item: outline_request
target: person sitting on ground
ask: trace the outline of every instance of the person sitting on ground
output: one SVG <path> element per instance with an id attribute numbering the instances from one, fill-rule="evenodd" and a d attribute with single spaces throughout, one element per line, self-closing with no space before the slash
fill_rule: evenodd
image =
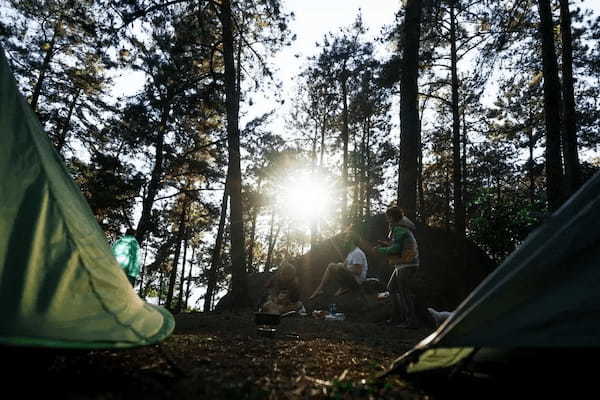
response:
<path id="1" fill-rule="evenodd" d="M 409 219 L 405 217 L 403 210 L 395 206 L 389 208 L 386 212 L 386 216 L 389 226 L 389 241 L 379 241 L 382 246 L 374 248 L 378 253 L 383 254 L 388 257 L 388 262 L 392 265 L 394 269 L 388 282 L 387 289 L 389 291 L 393 307 L 393 321 L 398 323 L 401 327 L 412 328 L 416 327 L 418 323 L 408 283 L 414 274 L 416 274 L 419 264 L 418 244 L 413 234 L 410 229 L 414 229 L 414 225 Z"/>
<path id="2" fill-rule="evenodd" d="M 352 250 L 348 253 L 344 262 L 336 263 L 330 263 L 327 267 L 318 286 L 309 298 L 311 300 L 324 293 L 324 286 L 331 280 L 336 280 L 340 287 L 334 295 L 340 296 L 351 291 L 359 289 L 361 284 L 365 281 L 368 269 L 368 264 L 366 254 L 358 245 L 361 239 L 355 232 L 349 231 L 345 234 L 352 246 Z"/>
<path id="3" fill-rule="evenodd" d="M 296 311 L 301 312 L 305 309 L 303 304 L 300 300 L 300 287 L 299 280 L 297 276 L 295 266 L 287 261 L 283 261 L 275 274 L 264 286 L 270 291 L 267 299 L 261 307 L 261 311 L 270 313 L 283 314 L 292 311 Z"/>
<path id="4" fill-rule="evenodd" d="M 135 230 L 131 229 L 127 229 L 125 235 L 119 239 L 113 244 L 112 249 L 113 254 L 125 273 L 132 286 L 135 286 L 136 281 L 140 274 L 140 267 L 141 263 L 140 254 L 140 247 L 135 235 Z"/>

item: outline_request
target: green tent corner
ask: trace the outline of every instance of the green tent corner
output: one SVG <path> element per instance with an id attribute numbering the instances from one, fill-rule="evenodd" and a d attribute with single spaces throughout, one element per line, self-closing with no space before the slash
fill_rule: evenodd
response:
<path id="1" fill-rule="evenodd" d="M 600 352 L 600 240 L 600 173 L 597 173 L 539 228 L 535 231 L 491 274 L 482 282 L 438 329 L 409 352 L 397 359 L 388 373 L 397 372 L 408 377 L 416 378 L 423 373 L 441 375 L 449 373 L 455 374 L 457 370 L 470 368 L 472 372 L 482 365 L 511 369 L 527 375 L 532 373 L 532 369 L 554 368 L 558 365 L 574 368 L 582 358 L 594 359 Z M 558 363 L 559 359 L 571 361 Z M 545 366 L 541 360 L 547 361 Z"/>
<path id="2" fill-rule="evenodd" d="M 33 112 L 18 91 L 3 50 L 0 47 L 0 315 L 0 345 L 81 349 L 126 348 L 157 343 L 170 335 L 174 328 L 174 318 L 166 309 L 146 303 L 138 297 L 112 254 L 106 239 L 79 188 L 75 185 Z"/>

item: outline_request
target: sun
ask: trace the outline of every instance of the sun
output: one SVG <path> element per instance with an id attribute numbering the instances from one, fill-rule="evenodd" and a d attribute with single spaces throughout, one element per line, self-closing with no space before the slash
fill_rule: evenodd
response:
<path id="1" fill-rule="evenodd" d="M 281 185 L 281 207 L 284 213 L 290 218 L 301 221 L 313 221 L 324 217 L 331 212 L 333 204 L 333 191 L 331 186 L 324 177 L 312 175 L 308 173 L 301 173 L 295 176 L 288 176 Z"/>

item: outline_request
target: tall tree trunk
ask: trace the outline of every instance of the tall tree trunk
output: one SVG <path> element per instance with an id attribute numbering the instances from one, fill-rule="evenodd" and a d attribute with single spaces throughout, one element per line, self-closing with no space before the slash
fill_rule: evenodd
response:
<path id="1" fill-rule="evenodd" d="M 211 259 L 210 267 L 208 273 L 207 286 L 204 298 L 203 311 L 208 313 L 211 309 L 212 301 L 215 293 L 217 281 L 217 271 L 221 261 L 222 248 L 228 205 L 228 195 L 229 187 L 228 180 L 226 179 L 221 206 L 221 211 L 218 229 L 214 247 Z"/>
<path id="2" fill-rule="evenodd" d="M 466 120 L 466 103 L 462 110 L 462 124 L 463 130 L 461 139 L 462 143 L 461 166 L 462 176 L 461 174 L 462 182 L 462 197 L 463 211 L 465 215 L 464 219 L 466 227 L 467 221 L 465 206 L 465 199 L 466 187 L 468 182 L 467 165 L 467 152 L 468 134 Z"/>
<path id="3" fill-rule="evenodd" d="M 530 205 L 532 209 L 535 203 L 535 186 L 534 163 L 535 162 L 534 155 L 535 147 L 533 135 L 533 126 L 530 125 L 527 130 L 528 140 L 528 151 L 529 149 L 528 165 L 529 165 L 527 173 L 529 178 L 529 188 L 528 192 Z"/>
<path id="4" fill-rule="evenodd" d="M 274 249 L 278 238 L 280 233 L 281 225 L 282 224 L 278 225 L 277 230 L 273 233 L 275 222 L 275 213 L 273 210 L 270 227 L 270 232 L 268 242 L 267 259 L 265 265 L 264 271 L 269 272 L 272 266 L 273 254 Z"/>
<path id="5" fill-rule="evenodd" d="M 404 209 L 408 217 L 414 220 L 416 213 L 417 167 L 417 157 L 420 145 L 418 141 L 420 128 L 418 110 L 418 73 L 421 17 L 422 4 L 421 0 L 407 0 L 405 7 L 406 10 L 402 38 L 402 45 L 403 53 L 401 65 L 400 88 L 400 148 L 398 182 L 398 205 Z"/>
<path id="6" fill-rule="evenodd" d="M 453 183 L 454 217 L 454 223 L 457 235 L 462 239 L 465 235 L 465 211 L 462 196 L 462 179 L 460 145 L 460 124 L 459 101 L 459 85 L 457 69 L 456 28 L 455 0 L 450 0 L 450 45 L 451 67 L 451 93 L 452 125 Z"/>
<path id="7" fill-rule="evenodd" d="M 349 214 L 348 223 L 353 224 L 357 222 L 359 217 L 359 211 L 360 207 L 359 198 L 359 193 L 361 182 L 359 175 L 360 167 L 357 158 L 358 148 L 356 134 L 352 134 L 353 147 L 354 151 L 353 151 L 352 174 L 352 186 L 351 184 L 352 192 L 352 201 Z"/>
<path id="8" fill-rule="evenodd" d="M 250 241 L 248 248 L 248 271 L 254 271 L 253 265 L 254 263 L 254 252 L 256 232 L 257 218 L 259 207 L 256 203 L 255 206 L 252 210 L 251 220 Z M 260 196 L 261 189 L 262 179 L 259 177 L 257 184 L 257 200 Z"/>
<path id="9" fill-rule="evenodd" d="M 357 157 L 360 157 L 360 161 L 358 165 L 357 179 L 359 187 L 357 221 L 362 221 L 364 218 L 366 206 L 367 186 L 367 171 L 366 171 L 368 159 L 368 145 L 367 143 L 370 129 L 369 118 L 367 117 L 363 123 L 363 134 L 361 140 L 360 152 L 358 152 Z"/>
<path id="10" fill-rule="evenodd" d="M 177 235 L 176 246 L 172 267 L 169 276 L 169 280 L 167 297 L 164 307 L 173 312 L 174 308 L 172 306 L 175 284 L 176 284 L 177 270 L 179 264 L 179 260 L 182 242 L 184 241 L 186 226 L 186 210 L 185 206 L 181 213 L 180 218 L 178 231 Z"/>
<path id="11" fill-rule="evenodd" d="M 163 105 L 161 119 L 158 130 L 158 135 L 156 143 L 154 165 L 148 185 L 145 197 L 142 202 L 142 209 L 141 216 L 136 229 L 136 238 L 140 244 L 143 243 L 144 239 L 150 228 L 151 216 L 152 210 L 156 196 L 161 186 L 162 174 L 163 174 L 164 142 L 166 127 L 170 106 L 168 105 Z"/>
<path id="12" fill-rule="evenodd" d="M 366 157 L 366 163 L 364 172 L 365 186 L 365 217 L 368 218 L 371 216 L 371 201 L 372 195 L 371 170 L 372 159 L 371 156 L 371 130 L 369 126 L 366 141 L 366 145 L 365 149 Z"/>
<path id="13" fill-rule="evenodd" d="M 196 247 L 192 247 L 192 255 L 190 261 L 188 276 L 186 287 L 186 290 L 184 308 L 186 309 L 188 308 L 189 300 L 191 293 L 191 283 L 193 275 L 192 276 L 193 264 L 193 259 L 194 261 Z"/>
<path id="14" fill-rule="evenodd" d="M 316 177 L 317 161 L 317 144 L 319 136 L 319 120 L 318 115 L 314 118 L 315 126 L 314 138 L 312 142 L 311 163 L 311 176 L 314 181 Z M 317 228 L 317 219 L 313 217 L 310 221 L 310 247 L 312 250 L 316 246 Z"/>
<path id="15" fill-rule="evenodd" d="M 326 125 L 327 117 L 325 113 L 324 112 L 321 128 L 321 133 L 320 154 L 320 160 L 319 164 L 322 169 L 324 166 L 324 153 L 325 145 Z"/>
<path id="16" fill-rule="evenodd" d="M 449 172 L 446 170 L 445 180 L 446 178 L 446 183 L 444 186 L 444 223 L 446 230 L 450 231 L 451 220 L 450 199 L 451 201 L 450 187 L 451 185 Z"/>
<path id="17" fill-rule="evenodd" d="M 76 103 L 82 89 L 77 89 L 76 93 L 73 96 L 69 104 L 68 111 L 67 115 L 60 131 L 59 137 L 59 141 L 57 145 L 57 152 L 62 154 L 62 150 L 66 142 L 66 137 L 70 126 L 70 122 Z"/>
<path id="18" fill-rule="evenodd" d="M 40 68 L 39 75 L 33 90 L 30 105 L 33 111 L 36 112 L 37 110 L 37 106 L 46 74 L 50 67 L 50 63 L 54 55 L 55 46 L 58 33 L 61 28 L 62 24 L 62 20 L 60 20 L 55 24 L 53 35 L 48 48 L 44 57 L 44 59 Z"/>
<path id="19" fill-rule="evenodd" d="M 423 170 L 422 153 L 422 146 L 419 145 L 417 156 L 417 185 L 418 205 L 419 215 L 422 220 L 426 220 L 427 216 L 424 215 L 424 209 L 425 211 L 424 202 L 425 202 L 424 197 L 423 174 Z M 419 144 L 422 142 L 421 135 L 421 131 L 419 128 L 419 132 L 417 140 Z"/>
<path id="20" fill-rule="evenodd" d="M 148 247 L 147 242 L 144 246 L 144 255 L 143 257 L 141 270 L 140 277 L 140 283 L 139 292 L 138 292 L 140 297 L 144 298 L 146 297 L 147 289 L 147 284 L 145 288 L 144 285 L 144 279 L 146 276 L 146 263 L 148 251 Z"/>
<path id="21" fill-rule="evenodd" d="M 347 197 L 348 195 L 348 144 L 349 140 L 348 113 L 347 84 L 347 77 L 344 70 L 344 75 L 341 82 L 343 107 L 342 112 L 342 134 L 343 150 L 342 173 L 342 225 L 345 225 L 348 221 Z"/>
<path id="22" fill-rule="evenodd" d="M 561 155 L 561 122 L 560 118 L 561 106 L 560 98 L 561 94 L 560 83 L 558 77 L 558 70 L 553 37 L 553 24 L 550 6 L 550 0 L 538 0 L 538 7 L 541 21 L 539 26 L 542 43 L 543 81 L 546 145 L 546 187 L 548 204 L 551 211 L 558 209 L 562 203 L 562 181 L 563 177 Z"/>
<path id="23" fill-rule="evenodd" d="M 179 285 L 178 300 L 176 307 L 176 313 L 178 313 L 185 309 L 182 307 L 183 299 L 183 293 L 185 278 L 185 272 L 187 256 L 188 241 L 187 226 L 184 232 L 183 249 L 184 247 L 181 272 Z"/>
<path id="24" fill-rule="evenodd" d="M 239 99 L 236 86 L 236 68 L 234 60 L 234 45 L 231 0 L 222 0 L 220 7 L 220 18 L 222 23 L 225 91 L 227 122 L 228 150 L 228 169 L 230 192 L 230 218 L 231 240 L 232 278 L 231 290 L 232 304 L 233 308 L 242 308 L 250 306 L 248 290 L 246 266 L 245 243 L 243 223 L 242 185 L 240 151 L 239 112 Z"/>
<path id="25" fill-rule="evenodd" d="M 560 7 L 562 51 L 562 68 L 563 126 L 562 134 L 563 156 L 565 167 L 565 181 L 566 195 L 569 196 L 575 192 L 581 183 L 579 157 L 578 157 L 576 113 L 574 89 L 572 43 L 571 17 L 568 0 L 560 0 Z"/>
<path id="26" fill-rule="evenodd" d="M 165 304 L 161 302 L 164 285 L 164 276 L 165 274 L 163 269 L 161 267 L 161 270 L 159 276 L 159 282 L 158 301 L 158 305 L 160 305 Z"/>

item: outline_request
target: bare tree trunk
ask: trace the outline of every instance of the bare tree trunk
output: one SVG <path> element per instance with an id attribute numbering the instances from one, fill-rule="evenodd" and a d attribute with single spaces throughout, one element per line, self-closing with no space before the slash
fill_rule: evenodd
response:
<path id="1" fill-rule="evenodd" d="M 211 307 L 216 287 L 217 279 L 217 271 L 221 262 L 221 258 L 226 216 L 227 216 L 228 202 L 228 192 L 229 188 L 228 181 L 226 179 L 221 206 L 221 212 L 218 229 L 208 274 L 206 293 L 205 292 L 204 300 L 203 311 L 208 312 L 212 309 Z"/>
<path id="2" fill-rule="evenodd" d="M 161 269 L 159 277 L 159 284 L 158 301 L 158 305 L 165 304 L 161 302 L 162 298 L 162 294 L 164 286 L 164 271 Z"/>
<path id="3" fill-rule="evenodd" d="M 461 167 L 462 171 L 462 183 L 463 205 L 463 211 L 465 211 L 465 227 L 468 219 L 466 215 L 465 204 L 465 198 L 466 186 L 468 181 L 467 176 L 467 152 L 468 134 L 466 120 L 466 104 L 464 104 L 462 112 L 462 121 L 463 131 L 461 139 L 462 141 Z"/>
<path id="4" fill-rule="evenodd" d="M 372 192 L 371 173 L 370 175 L 372 161 L 371 154 L 371 144 L 370 140 L 371 138 L 371 134 L 370 123 L 369 128 L 367 132 L 366 144 L 365 148 L 366 158 L 366 163 L 364 172 L 365 176 L 365 217 L 368 218 L 371 216 L 371 202 Z"/>
<path id="5" fill-rule="evenodd" d="M 166 302 L 164 307 L 171 311 L 175 309 L 172 306 L 175 284 L 176 284 L 177 270 L 178 266 L 182 242 L 183 242 L 186 228 L 186 211 L 185 206 L 181 214 L 180 218 L 175 252 L 172 267 L 169 276 L 169 282 Z"/>
<path id="6" fill-rule="evenodd" d="M 527 131 L 528 139 L 528 148 L 529 152 L 528 163 L 529 165 L 527 173 L 529 178 L 529 201 L 532 208 L 535 203 L 535 187 L 534 164 L 534 153 L 535 147 L 533 137 L 533 127 L 529 126 Z"/>
<path id="7" fill-rule="evenodd" d="M 453 180 L 454 219 L 454 223 L 457 235 L 462 239 L 465 235 L 465 213 L 462 195 L 462 176 L 461 165 L 460 142 L 460 121 L 458 91 L 459 87 L 457 68 L 456 29 L 455 0 L 450 0 L 450 39 L 451 73 L 451 98 L 452 118 L 453 122 L 452 127 Z"/>
<path id="8" fill-rule="evenodd" d="M 363 124 L 363 134 L 361 138 L 361 143 L 359 155 L 360 159 L 356 176 L 357 176 L 359 195 L 358 194 L 357 221 L 362 221 L 365 214 L 367 190 L 367 177 L 368 175 L 366 169 L 368 161 L 368 156 L 367 143 L 370 129 L 369 118 L 366 118 Z"/>
<path id="9" fill-rule="evenodd" d="M 422 220 L 426 220 L 427 216 L 424 215 L 424 202 L 425 202 L 424 198 L 423 175 L 422 151 L 422 147 L 423 146 L 419 145 L 417 156 L 417 185 L 418 205 L 419 215 Z M 421 135 L 421 129 L 420 128 L 417 140 L 419 144 L 422 142 Z"/>
<path id="10" fill-rule="evenodd" d="M 196 248 L 192 246 L 192 254 L 190 262 L 188 276 L 186 288 L 186 293 L 185 298 L 184 309 L 188 308 L 189 299 L 191 292 L 192 271 L 193 267 L 193 261 L 195 256 L 195 252 Z"/>
<path id="11" fill-rule="evenodd" d="M 144 246 L 144 253 L 141 270 L 140 277 L 140 283 L 139 292 L 138 292 L 140 297 L 145 298 L 146 296 L 146 291 L 143 284 L 144 284 L 144 280 L 146 273 L 146 262 L 148 250 L 148 249 L 147 241 Z"/>
<path id="12" fill-rule="evenodd" d="M 314 138 L 312 142 L 311 163 L 311 174 L 313 181 L 316 177 L 317 159 L 317 145 L 319 133 L 319 121 L 318 114 L 315 118 L 315 129 Z M 317 228 L 317 222 L 316 218 L 311 218 L 310 223 L 310 247 L 312 250 L 316 246 Z"/>
<path id="13" fill-rule="evenodd" d="M 322 123 L 321 128 L 321 133 L 320 154 L 320 160 L 319 164 L 321 168 L 323 168 L 325 143 L 326 125 L 327 116 L 324 114 Z"/>
<path id="14" fill-rule="evenodd" d="M 451 187 L 450 177 L 448 172 L 446 172 L 446 181 L 444 193 L 444 198 L 445 218 L 444 225 L 449 232 L 450 228 L 451 221 L 450 200 L 450 185 Z"/>
<path id="15" fill-rule="evenodd" d="M 406 10 L 402 38 L 402 47 L 403 51 L 400 82 L 400 148 L 398 182 L 398 205 L 404 209 L 408 217 L 414 220 L 416 213 L 417 167 L 417 157 L 420 145 L 418 141 L 420 128 L 418 110 L 418 73 L 421 17 L 422 5 L 421 0 L 407 0 L 405 7 Z"/>
<path id="16" fill-rule="evenodd" d="M 231 211 L 230 218 L 231 241 L 232 277 L 231 294 L 233 308 L 242 308 L 250 306 L 248 291 L 246 266 L 245 243 L 243 221 L 242 186 L 240 151 L 239 112 L 239 99 L 236 86 L 236 68 L 234 60 L 234 45 L 231 0 L 222 0 L 220 6 L 220 18 L 222 23 L 225 91 L 227 122 L 228 150 L 229 157 L 228 168 L 230 191 L 230 207 Z"/>
<path id="17" fill-rule="evenodd" d="M 59 29 L 61 29 L 62 21 L 63 20 L 59 20 L 55 25 L 53 35 L 41 66 L 38 78 L 34 87 L 31 99 L 30 106 L 35 113 L 37 110 L 37 106 L 46 74 L 50 67 L 50 63 L 54 55 L 54 51 L 58 34 Z"/>
<path id="18" fill-rule="evenodd" d="M 352 224 L 357 222 L 359 217 L 360 204 L 359 199 L 359 193 L 361 184 L 361 180 L 359 175 L 360 167 L 359 163 L 357 162 L 356 155 L 358 146 L 357 145 L 357 139 L 354 133 L 352 138 L 353 144 L 354 153 L 355 153 L 352 171 L 353 176 L 352 181 L 352 204 L 351 204 L 349 217 L 347 221 Z"/>
<path id="19" fill-rule="evenodd" d="M 142 202 L 142 212 L 136 228 L 136 238 L 140 244 L 143 243 L 145 237 L 150 227 L 151 214 L 155 199 L 161 185 L 161 180 L 163 172 L 164 146 L 164 139 L 170 106 L 168 105 L 163 105 L 161 119 L 158 130 L 158 135 L 156 144 L 154 165 L 148 185 L 145 197 Z"/>
<path id="20" fill-rule="evenodd" d="M 69 130 L 70 122 L 77 100 L 82 89 L 78 89 L 71 100 L 69 104 L 68 112 L 64 122 L 61 129 L 59 137 L 59 141 L 57 145 L 57 152 L 62 154 L 62 150 L 66 142 L 66 138 L 68 130 Z"/>
<path id="21" fill-rule="evenodd" d="M 574 193 L 581 183 L 580 166 L 578 154 L 576 110 L 575 103 L 573 69 L 573 57 L 571 23 L 571 17 L 568 0 L 560 0 L 560 5 L 562 52 L 562 67 L 563 127 L 562 134 L 563 156 L 565 167 L 565 185 L 567 197 Z"/>
<path id="22" fill-rule="evenodd" d="M 343 105 L 342 114 L 343 119 L 342 124 L 343 159 L 342 164 L 342 201 L 341 205 L 342 211 L 342 225 L 345 225 L 348 221 L 347 197 L 348 183 L 348 144 L 349 140 L 348 123 L 348 110 L 347 87 L 347 77 L 343 76 L 341 84 Z"/>
<path id="23" fill-rule="evenodd" d="M 561 107 L 561 93 L 553 35 L 553 23 L 549 0 L 538 0 L 538 6 L 540 17 L 540 35 L 542 39 L 543 82 L 546 144 L 546 189 L 549 208 L 553 211 L 558 209 L 563 202 L 562 189 L 562 182 L 563 178 L 560 143 L 561 137 L 561 121 L 560 117 Z"/>
<path id="24" fill-rule="evenodd" d="M 185 277 L 185 272 L 187 255 L 188 241 L 188 231 L 187 226 L 184 232 L 184 238 L 183 245 L 184 247 L 182 265 L 180 278 L 179 287 L 178 300 L 176 308 L 176 313 L 178 313 L 185 309 L 182 307 L 183 299 L 183 292 Z"/>
<path id="25" fill-rule="evenodd" d="M 252 210 L 251 222 L 250 239 L 249 237 L 250 243 L 248 247 L 248 271 L 254 271 L 253 265 L 254 263 L 254 252 L 256 232 L 257 214 L 258 216 L 259 207 L 256 203 L 255 206 Z M 259 177 L 257 184 L 257 198 L 259 198 L 261 189 L 262 179 Z"/>
<path id="26" fill-rule="evenodd" d="M 273 210 L 270 227 L 270 232 L 268 242 L 267 261 L 266 259 L 264 270 L 265 272 L 269 272 L 272 266 L 273 253 L 279 234 L 282 225 L 278 225 L 277 230 L 273 233 L 274 227 L 275 213 Z"/>

